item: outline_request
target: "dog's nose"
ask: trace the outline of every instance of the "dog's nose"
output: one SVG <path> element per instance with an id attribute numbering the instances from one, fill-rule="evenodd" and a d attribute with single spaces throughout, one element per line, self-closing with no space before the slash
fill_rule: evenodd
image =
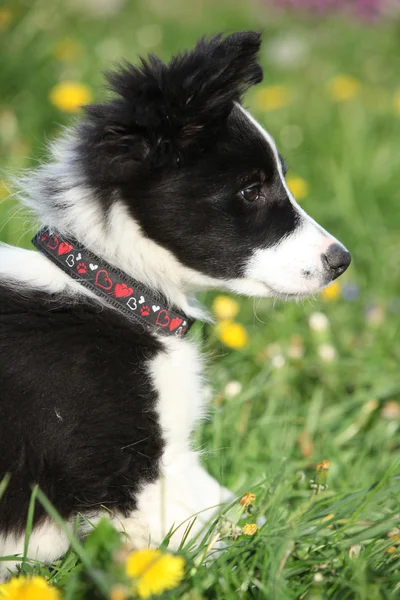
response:
<path id="1" fill-rule="evenodd" d="M 326 269 L 330 271 L 332 276 L 332 280 L 333 280 L 340 276 L 348 267 L 351 261 L 351 255 L 344 247 L 337 243 L 335 243 L 330 245 L 324 254 L 322 254 L 322 261 Z"/>

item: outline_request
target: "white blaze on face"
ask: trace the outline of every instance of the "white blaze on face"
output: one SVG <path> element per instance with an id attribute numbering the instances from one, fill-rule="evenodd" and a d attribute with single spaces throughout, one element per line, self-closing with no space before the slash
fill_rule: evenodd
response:
<path id="1" fill-rule="evenodd" d="M 345 251 L 344 246 L 314 221 L 296 202 L 286 183 L 281 164 L 274 140 L 248 112 L 239 107 L 246 115 L 250 122 L 267 141 L 276 160 L 276 167 L 288 197 L 299 217 L 299 223 L 295 230 L 286 236 L 274 247 L 263 249 L 256 249 L 246 267 L 245 276 L 242 280 L 236 279 L 229 282 L 230 289 L 240 293 L 263 296 L 274 295 L 305 295 L 319 291 L 332 280 L 322 257 L 330 246 L 337 244 Z"/>

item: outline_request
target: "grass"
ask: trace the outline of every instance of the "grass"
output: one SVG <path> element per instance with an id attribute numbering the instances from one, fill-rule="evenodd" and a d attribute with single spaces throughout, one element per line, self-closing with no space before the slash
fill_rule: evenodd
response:
<path id="1" fill-rule="evenodd" d="M 274 111 L 265 111 L 256 88 L 247 96 L 247 103 L 275 138 L 289 165 L 289 175 L 303 178 L 310 188 L 302 206 L 350 248 L 354 263 L 341 281 L 340 297 L 330 301 L 319 297 L 297 304 L 241 299 L 238 319 L 248 330 L 250 344 L 237 352 L 222 346 L 213 327 L 198 325 L 195 333 L 211 356 L 209 368 L 211 419 L 196 431 L 195 442 L 209 471 L 239 494 L 251 489 L 257 496 L 252 513 L 239 521 L 260 523 L 256 536 L 226 536 L 227 550 L 205 567 L 201 560 L 208 538 L 196 549 L 187 546 L 181 550 L 187 560 L 187 578 L 169 597 L 196 600 L 203 598 L 332 599 L 393 599 L 400 596 L 400 547 L 395 535 L 400 522 L 400 399 L 399 348 L 400 164 L 400 108 L 396 108 L 400 62 L 399 21 L 363 24 L 339 16 L 318 19 L 313 16 L 272 12 L 265 3 L 127 2 L 121 11 L 96 19 L 68 3 L 36 1 L 34 9 L 19 1 L 10 4 L 12 18 L 1 33 L 0 164 L 3 191 L 1 241 L 28 246 L 34 226 L 18 212 L 7 176 L 42 159 L 46 141 L 72 119 L 49 103 L 49 91 L 58 80 L 67 79 L 83 82 L 92 89 L 96 99 L 104 97 L 100 73 L 120 55 L 134 60 L 137 54 L 153 50 L 164 57 L 193 43 L 198 36 L 215 31 L 261 27 L 265 31 L 262 58 L 265 69 L 264 87 L 283 84 L 289 102 Z M 26 560 L 23 572 L 41 572 L 63 591 L 64 599 L 106 598 L 123 575 L 114 553 L 121 541 L 102 523 L 83 546 L 76 538 L 68 554 L 51 568 Z M 352 76 L 359 85 L 353 97 L 340 103 L 331 95 L 329 81 L 341 73 Z M 310 484 L 322 459 L 330 460 L 328 488 L 317 494 Z M 331 326 L 321 333 L 310 327 L 310 316 L 318 311 L 325 314 Z M 60 44 L 74 39 L 75 57 L 60 59 Z M 38 489 L 36 496 L 58 523 L 59 518 Z M 295 48 L 288 59 L 282 58 L 282 38 L 286 49 Z M 239 381 L 238 394 L 230 397 L 231 381 Z M 202 300 L 210 306 L 214 295 L 209 293 Z"/>

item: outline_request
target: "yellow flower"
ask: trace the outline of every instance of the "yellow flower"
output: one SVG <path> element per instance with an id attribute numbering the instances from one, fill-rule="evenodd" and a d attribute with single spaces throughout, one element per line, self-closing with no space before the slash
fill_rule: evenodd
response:
<path id="1" fill-rule="evenodd" d="M 240 349 L 244 347 L 247 343 L 248 338 L 247 333 L 245 329 L 241 324 L 229 321 L 221 321 L 216 328 L 219 338 L 224 344 L 230 348 L 235 349 Z"/>
<path id="2" fill-rule="evenodd" d="M 330 461 L 327 460 L 323 460 L 322 462 L 318 464 L 316 469 L 318 473 L 319 472 L 324 471 L 328 471 L 331 464 Z"/>
<path id="3" fill-rule="evenodd" d="M 327 87 L 330 95 L 332 99 L 340 102 L 348 100 L 354 98 L 357 94 L 359 90 L 360 84 L 356 79 L 349 75 L 344 74 L 342 75 L 338 75 L 332 78 L 328 83 Z"/>
<path id="4" fill-rule="evenodd" d="M 126 564 L 126 571 L 128 576 L 136 579 L 135 586 L 135 590 L 138 594 L 140 598 L 147 598 L 154 594 L 158 594 L 176 587 L 182 580 L 184 576 L 184 560 L 182 557 L 164 553 L 157 549 L 143 549 L 132 552 L 128 557 Z"/>
<path id="5" fill-rule="evenodd" d="M 400 88 L 395 94 L 394 101 L 394 105 L 397 112 L 400 116 Z"/>
<path id="6" fill-rule="evenodd" d="M 245 493 L 239 501 L 241 506 L 246 507 L 250 506 L 254 501 L 256 497 L 256 496 L 254 493 L 248 492 L 246 493 Z"/>
<path id="7" fill-rule="evenodd" d="M 274 85 L 263 87 L 256 92 L 255 99 L 255 105 L 258 110 L 271 111 L 287 106 L 290 101 L 290 94 L 288 88 L 283 85 Z"/>
<path id="8" fill-rule="evenodd" d="M 255 524 L 247 524 L 243 526 L 242 531 L 243 535 L 252 536 L 256 534 L 258 530 L 258 526 Z"/>
<path id="9" fill-rule="evenodd" d="M 286 179 L 287 184 L 294 197 L 298 200 L 302 199 L 308 195 L 309 187 L 307 182 L 303 178 L 295 176 L 287 176 Z"/>
<path id="10" fill-rule="evenodd" d="M 341 287 L 340 289 L 340 284 L 336 281 L 334 281 L 327 287 L 322 291 L 322 295 L 324 299 L 329 301 L 336 300 L 340 297 Z"/>
<path id="11" fill-rule="evenodd" d="M 12 578 L 6 583 L 0 585 L 0 600 L 59 600 L 61 597 L 59 590 L 49 585 L 45 579 L 39 576 L 35 576 L 31 578 L 21 576 L 18 578 Z"/>
<path id="12" fill-rule="evenodd" d="M 0 31 L 1 31 L 7 28 L 12 19 L 12 15 L 11 11 L 7 8 L 3 8 L 1 9 L 0 10 Z"/>
<path id="13" fill-rule="evenodd" d="M 79 42 L 70 37 L 66 37 L 57 43 L 54 48 L 54 56 L 59 60 L 65 62 L 72 61 L 78 58 L 81 53 L 82 48 Z"/>
<path id="14" fill-rule="evenodd" d="M 223 295 L 218 295 L 214 300 L 212 307 L 214 313 L 218 319 L 223 320 L 227 320 L 232 319 L 238 314 L 239 310 L 239 306 L 238 302 L 231 298 Z"/>
<path id="15" fill-rule="evenodd" d="M 68 112 L 75 112 L 83 105 L 88 103 L 91 99 L 91 93 L 88 87 L 80 83 L 64 81 L 54 86 L 50 92 L 50 102 L 59 109 Z"/>
<path id="16" fill-rule="evenodd" d="M 386 551 L 386 553 L 391 554 L 395 553 L 397 549 L 395 546 L 390 546 Z"/>

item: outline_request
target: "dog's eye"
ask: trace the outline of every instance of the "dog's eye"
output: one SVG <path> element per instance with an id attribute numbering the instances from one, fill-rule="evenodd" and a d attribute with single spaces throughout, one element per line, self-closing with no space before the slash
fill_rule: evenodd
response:
<path id="1" fill-rule="evenodd" d="M 260 197 L 261 193 L 260 194 L 261 190 L 259 185 L 254 185 L 246 188 L 242 190 L 241 191 L 240 193 L 245 200 L 249 202 L 253 202 L 257 201 Z"/>

